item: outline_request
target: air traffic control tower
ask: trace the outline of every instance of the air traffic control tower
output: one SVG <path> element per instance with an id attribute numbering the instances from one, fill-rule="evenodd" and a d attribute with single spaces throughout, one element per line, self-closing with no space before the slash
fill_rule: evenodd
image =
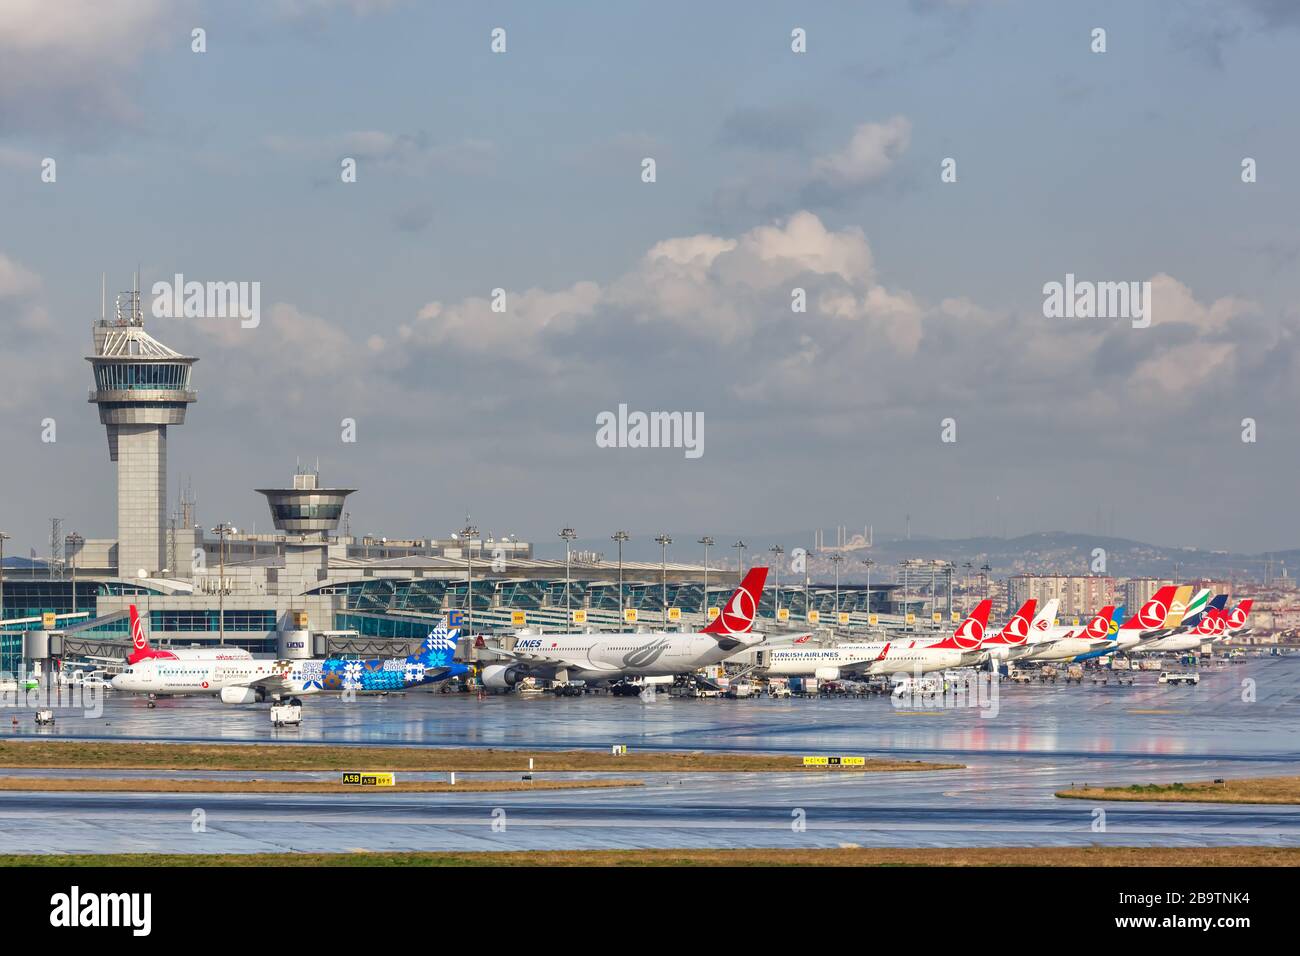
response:
<path id="1" fill-rule="evenodd" d="M 320 487 L 318 472 L 300 470 L 295 473 L 292 488 L 256 489 L 268 499 L 275 528 L 286 535 L 284 550 L 284 580 L 307 587 L 329 578 L 329 533 L 337 529 L 348 496 L 354 493 L 355 489 Z"/>
<path id="2" fill-rule="evenodd" d="M 167 459 L 166 454 L 167 426 L 184 424 L 188 404 L 198 400 L 190 386 L 191 370 L 196 358 L 181 355 L 145 333 L 138 288 L 117 296 L 113 320 L 104 315 L 93 327 L 94 354 L 86 358 L 93 366 L 95 385 L 88 400 L 98 405 L 101 422 L 106 428 L 111 460 L 117 463 L 118 520 L 116 571 L 120 577 L 154 576 L 166 568 Z"/>

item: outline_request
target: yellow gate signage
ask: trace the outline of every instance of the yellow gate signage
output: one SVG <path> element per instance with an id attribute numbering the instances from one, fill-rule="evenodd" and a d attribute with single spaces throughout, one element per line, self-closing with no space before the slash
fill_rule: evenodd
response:
<path id="1" fill-rule="evenodd" d="M 670 621 L 679 621 L 681 618 L 681 609 L 678 607 L 670 607 L 668 610 L 668 617 Z"/>
<path id="2" fill-rule="evenodd" d="M 395 774 L 390 772 L 342 772 L 342 785 L 349 785 L 367 787 L 379 786 L 388 787 L 395 786 Z"/>
<path id="3" fill-rule="evenodd" d="M 708 620 L 711 622 L 718 618 L 720 611 L 718 607 L 712 606 L 708 608 Z"/>
<path id="4" fill-rule="evenodd" d="M 638 610 L 635 608 L 625 608 L 623 612 L 624 623 L 636 623 L 638 619 Z"/>
<path id="5" fill-rule="evenodd" d="M 865 766 L 865 758 L 852 756 L 803 756 L 803 766 L 823 766 L 827 767 L 850 766 Z"/>
<path id="6" fill-rule="evenodd" d="M 777 612 L 777 619 L 782 622 L 787 622 L 789 619 L 789 608 L 780 608 Z"/>
<path id="7" fill-rule="evenodd" d="M 838 620 L 839 624 L 844 625 L 849 624 L 850 620 L 850 614 L 847 612 L 839 612 L 838 616 Z"/>
<path id="8" fill-rule="evenodd" d="M 911 625 L 915 623 L 915 614 L 911 612 L 906 614 L 905 621 L 906 624 Z"/>
<path id="9" fill-rule="evenodd" d="M 942 612 L 934 612 L 932 615 L 932 621 L 937 624 L 942 622 Z"/>
<path id="10" fill-rule="evenodd" d="M 587 611 L 583 609 L 572 610 L 572 622 L 575 624 L 587 624 Z"/>
<path id="11" fill-rule="evenodd" d="M 511 613 L 511 622 L 512 626 L 518 627 L 526 625 L 527 618 L 525 610 L 513 610 Z"/>
<path id="12" fill-rule="evenodd" d="M 817 610 L 810 610 L 808 613 L 808 622 L 812 624 L 818 624 L 820 619 L 820 612 Z"/>
<path id="13" fill-rule="evenodd" d="M 868 614 L 868 622 L 869 626 L 873 627 L 877 626 L 879 622 L 879 618 L 877 614 Z"/>
<path id="14" fill-rule="evenodd" d="M 47 631 L 52 630 L 56 627 L 56 615 L 52 612 L 43 612 L 42 617 L 42 629 Z"/>

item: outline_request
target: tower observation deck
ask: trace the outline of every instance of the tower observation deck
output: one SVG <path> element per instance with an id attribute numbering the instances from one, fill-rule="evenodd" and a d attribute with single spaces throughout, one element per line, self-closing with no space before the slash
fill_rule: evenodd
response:
<path id="1" fill-rule="evenodd" d="M 197 359 L 179 354 L 145 332 L 138 288 L 117 295 L 114 318 L 103 317 L 92 326 L 94 354 L 87 357 L 93 368 L 95 386 L 88 399 L 98 406 L 101 422 L 106 428 L 111 460 L 117 463 L 118 518 L 117 571 L 121 577 L 151 576 L 165 569 L 167 485 L 166 426 L 184 424 L 188 404 L 198 399 L 191 387 L 191 370 Z"/>

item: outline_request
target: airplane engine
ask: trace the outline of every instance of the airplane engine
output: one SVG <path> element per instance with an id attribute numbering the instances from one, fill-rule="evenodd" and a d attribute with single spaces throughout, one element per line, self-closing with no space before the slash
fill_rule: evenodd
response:
<path id="1" fill-rule="evenodd" d="M 257 702 L 258 696 L 256 689 L 246 687 L 223 687 L 220 692 L 220 699 L 222 703 L 235 705 L 240 704 L 249 704 Z"/>
<path id="2" fill-rule="evenodd" d="M 507 690 L 522 681 L 527 675 L 520 670 L 516 665 L 502 665 L 496 664 L 487 666 L 482 669 L 481 678 L 484 686 L 493 690 Z"/>
<path id="3" fill-rule="evenodd" d="M 820 667 L 815 670 L 815 678 L 819 680 L 840 680 L 840 669 L 837 667 Z"/>

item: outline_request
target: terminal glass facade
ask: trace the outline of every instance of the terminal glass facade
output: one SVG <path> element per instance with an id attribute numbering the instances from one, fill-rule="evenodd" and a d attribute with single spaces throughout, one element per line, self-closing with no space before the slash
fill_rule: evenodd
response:
<path id="1" fill-rule="evenodd" d="M 186 609 L 182 610 L 154 610 L 150 612 L 150 628 L 152 632 L 163 633 L 190 632 L 219 632 L 219 611 L 215 609 Z M 271 631 L 276 629 L 276 614 L 274 610 L 232 610 L 224 611 L 224 630 L 236 632 Z"/>

